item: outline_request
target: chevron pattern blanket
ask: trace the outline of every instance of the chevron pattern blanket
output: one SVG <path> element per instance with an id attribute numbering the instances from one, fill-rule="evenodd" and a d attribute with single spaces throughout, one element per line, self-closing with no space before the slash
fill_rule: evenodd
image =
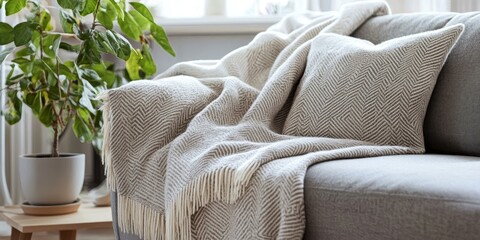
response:
<path id="1" fill-rule="evenodd" d="M 371 16 L 389 14 L 389 7 L 383 2 L 365 2 L 346 5 L 337 13 L 312 13 L 289 16 L 259 35 L 248 45 L 234 51 L 217 61 L 203 61 L 180 63 L 159 76 L 158 80 L 135 82 L 103 94 L 104 104 L 104 159 L 106 167 L 108 184 L 118 195 L 118 207 L 119 227 L 123 231 L 135 234 L 146 240 L 167 239 L 302 239 L 305 223 L 303 196 L 303 181 L 307 168 L 312 164 L 328 160 L 397 154 L 420 153 L 419 149 L 394 146 L 381 146 L 362 141 L 316 137 L 302 137 L 283 135 L 282 131 L 297 85 L 303 74 L 312 40 L 321 32 L 349 35 Z"/>

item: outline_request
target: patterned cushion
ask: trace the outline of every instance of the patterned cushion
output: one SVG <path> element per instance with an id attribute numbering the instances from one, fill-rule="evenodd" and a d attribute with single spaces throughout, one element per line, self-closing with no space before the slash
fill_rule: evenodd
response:
<path id="1" fill-rule="evenodd" d="M 295 99 L 284 127 L 284 133 L 292 135 L 355 139 L 383 145 L 398 145 L 424 149 L 423 122 L 427 106 L 438 75 L 451 49 L 465 28 L 461 23 L 450 27 L 394 39 L 375 45 L 367 41 L 350 37 L 332 34 L 321 34 L 313 41 L 304 75 L 297 89 Z"/>

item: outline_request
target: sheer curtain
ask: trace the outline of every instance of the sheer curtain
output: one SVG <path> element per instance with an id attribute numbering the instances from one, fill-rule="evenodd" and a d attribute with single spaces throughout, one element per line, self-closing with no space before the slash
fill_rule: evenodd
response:
<path id="1" fill-rule="evenodd" d="M 389 3 L 393 13 L 423 12 L 440 12 L 444 11 L 461 12 L 476 11 L 480 10 L 480 1 L 476 0 L 412 0 L 385 0 Z M 321 8 L 324 10 L 334 10 L 338 9 L 341 4 L 349 2 L 359 1 L 361 0 L 320 0 Z"/>
<path id="2" fill-rule="evenodd" d="M 51 140 L 49 130 L 42 126 L 39 121 L 35 118 L 29 109 L 24 107 L 22 114 L 22 118 L 20 122 L 12 126 L 8 126 L 2 115 L 0 122 L 0 205 L 4 205 L 17 204 L 21 202 L 22 198 L 18 172 L 18 156 L 23 154 L 32 153 L 48 152 Z M 11 69 L 7 59 L 4 64 L 0 67 L 0 86 L 3 90 L 6 75 Z M 5 17 L 5 11 L 1 11 L 0 20 L 8 22 L 13 25 L 20 21 L 19 15 Z M 4 96 L 1 96 L 1 107 L 3 108 L 5 101 Z"/>
<path id="3" fill-rule="evenodd" d="M 172 18 L 191 18 L 209 16 L 248 17 L 253 17 L 267 15 L 283 15 L 294 11 L 315 10 L 329 11 L 338 10 L 339 6 L 345 3 L 365 0 L 244 0 L 240 1 L 236 0 L 140 0 L 150 7 L 157 16 Z M 463 12 L 480 10 L 480 1 L 476 0 L 386 0 L 390 5 L 393 13 L 397 13 L 435 11 L 444 11 Z"/>

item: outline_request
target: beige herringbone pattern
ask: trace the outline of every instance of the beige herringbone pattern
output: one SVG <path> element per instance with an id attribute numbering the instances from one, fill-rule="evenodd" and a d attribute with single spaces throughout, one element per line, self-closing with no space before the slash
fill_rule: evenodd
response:
<path id="1" fill-rule="evenodd" d="M 267 31 L 258 35 L 250 44 L 229 54 L 219 61 L 205 61 L 185 63 L 174 66 L 156 81 L 138 81 L 105 94 L 105 143 L 104 152 L 109 184 L 118 194 L 118 206 L 119 226 L 123 231 L 133 233 L 145 239 L 302 239 L 305 222 L 303 199 L 303 180 L 307 167 L 314 163 L 328 160 L 396 154 L 421 153 L 419 149 L 397 146 L 380 146 L 365 141 L 312 137 L 299 137 L 281 134 L 295 88 L 304 74 L 312 41 L 320 32 L 332 32 L 348 36 L 369 17 L 389 13 L 388 6 L 383 2 L 363 2 L 346 6 L 337 16 L 331 14 L 291 16 Z"/>
<path id="2" fill-rule="evenodd" d="M 322 136 L 336 138 L 360 139 L 382 145 L 405 146 L 416 148 L 424 148 L 423 129 L 423 122 L 430 96 L 436 83 L 436 79 L 451 49 L 463 31 L 463 24 L 434 31 L 410 36 L 385 42 L 376 46 L 369 42 L 349 37 L 332 34 L 317 37 L 309 54 L 307 68 L 298 88 L 296 97 L 285 125 L 284 133 L 299 136 Z"/>

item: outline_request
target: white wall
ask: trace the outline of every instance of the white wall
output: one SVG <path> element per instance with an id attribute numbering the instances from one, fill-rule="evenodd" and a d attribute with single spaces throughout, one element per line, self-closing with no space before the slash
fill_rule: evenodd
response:
<path id="1" fill-rule="evenodd" d="M 165 53 L 158 45 L 152 46 L 153 52 L 152 53 L 157 64 L 157 72 L 160 73 L 164 71 L 169 67 L 178 62 L 193 60 L 207 60 L 218 59 L 237 48 L 245 45 L 253 39 L 254 34 L 221 34 L 199 35 L 176 35 L 168 37 L 172 46 L 175 50 L 177 55 L 175 58 Z"/>

